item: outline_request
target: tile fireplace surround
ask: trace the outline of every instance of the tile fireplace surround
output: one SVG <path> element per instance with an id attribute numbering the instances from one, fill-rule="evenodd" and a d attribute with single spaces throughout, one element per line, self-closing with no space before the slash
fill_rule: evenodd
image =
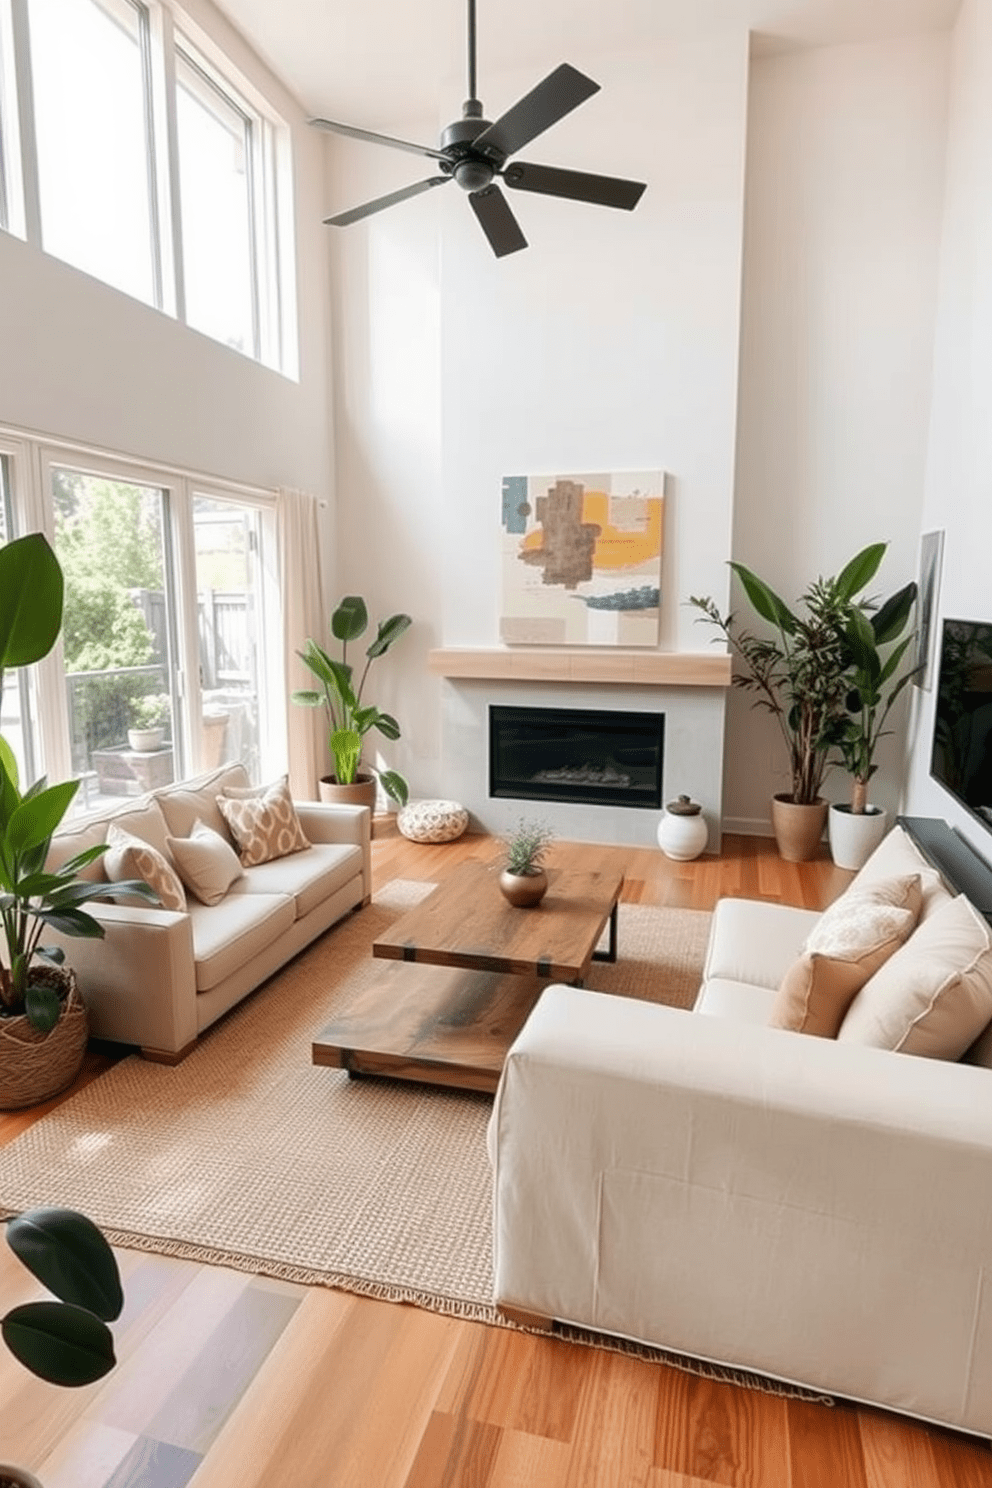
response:
<path id="1" fill-rule="evenodd" d="M 684 791 L 702 804 L 709 831 L 708 851 L 720 850 L 725 696 L 730 680 L 730 658 L 721 654 L 494 648 L 490 650 L 447 648 L 429 653 L 429 668 L 442 679 L 441 745 L 444 793 L 466 805 L 476 826 L 496 834 L 505 831 L 522 816 L 545 820 L 558 836 L 584 841 L 655 846 L 660 812 L 626 807 L 491 798 L 489 794 L 488 705 L 662 712 L 665 716 L 664 801 Z"/>

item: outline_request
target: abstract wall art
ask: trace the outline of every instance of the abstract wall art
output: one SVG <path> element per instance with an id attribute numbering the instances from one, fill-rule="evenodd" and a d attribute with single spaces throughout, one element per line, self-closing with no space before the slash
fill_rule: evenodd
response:
<path id="1" fill-rule="evenodd" d="M 508 644 L 644 647 L 658 645 L 665 473 L 657 472 L 591 473 L 505 477 L 502 484 L 502 596 L 499 637 Z"/>

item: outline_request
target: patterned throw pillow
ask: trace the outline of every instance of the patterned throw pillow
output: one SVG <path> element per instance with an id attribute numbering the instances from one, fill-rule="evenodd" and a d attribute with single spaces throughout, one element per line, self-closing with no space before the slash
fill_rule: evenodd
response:
<path id="1" fill-rule="evenodd" d="M 184 838 L 168 837 L 167 844 L 185 885 L 200 901 L 208 905 L 219 903 L 233 883 L 243 876 L 243 869 L 237 855 L 227 840 L 197 818 L 189 836 Z"/>
<path id="2" fill-rule="evenodd" d="M 130 834 L 112 822 L 107 829 L 108 850 L 102 859 L 108 880 L 117 883 L 125 880 L 142 879 L 158 894 L 163 909 L 185 912 L 187 905 L 183 885 L 171 866 L 157 849 L 141 839 Z M 147 901 L 134 897 L 122 896 L 122 902 L 149 908 Z"/>
<path id="3" fill-rule="evenodd" d="M 280 781 L 249 793 L 239 789 L 222 790 L 217 799 L 218 807 L 226 820 L 239 850 L 242 866 L 253 866 L 285 856 L 307 848 L 311 845 L 304 834 L 290 795 L 288 777 L 283 777 Z"/>

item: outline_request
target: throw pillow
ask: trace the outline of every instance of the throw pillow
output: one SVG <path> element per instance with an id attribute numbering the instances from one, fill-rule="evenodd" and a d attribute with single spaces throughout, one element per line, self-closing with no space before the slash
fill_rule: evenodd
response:
<path id="1" fill-rule="evenodd" d="M 230 843 L 197 818 L 188 838 L 167 837 L 167 843 L 184 885 L 203 903 L 210 905 L 218 903 L 237 879 L 243 876 L 243 867 Z"/>
<path id="2" fill-rule="evenodd" d="M 958 895 L 936 910 L 904 945 L 866 984 L 857 995 L 837 1035 L 840 1040 L 935 1058 L 957 1060 L 992 1019 L 992 935 L 986 922 L 964 895 Z"/>
<path id="3" fill-rule="evenodd" d="M 239 850 L 242 866 L 254 866 L 307 848 L 311 845 L 303 832 L 289 790 L 288 778 L 284 777 L 279 781 L 266 787 L 259 787 L 250 794 L 237 790 L 224 789 L 218 797 L 218 806 L 228 824 Z"/>
<path id="4" fill-rule="evenodd" d="M 142 879 L 158 894 L 163 909 L 185 911 L 187 907 L 183 886 L 173 869 L 157 848 L 125 831 L 112 821 L 107 830 L 108 851 L 102 859 L 108 880 L 117 883 L 127 880 Z M 119 902 L 149 908 L 147 901 L 133 896 L 121 895 Z"/>
<path id="5" fill-rule="evenodd" d="M 769 1022 L 772 1027 L 829 1038 L 836 1037 L 849 1006 L 861 988 L 910 935 L 918 919 L 922 903 L 921 877 L 916 874 L 865 885 L 856 891 L 848 890 L 824 912 L 805 942 L 802 954 L 787 972 L 776 995 Z"/>

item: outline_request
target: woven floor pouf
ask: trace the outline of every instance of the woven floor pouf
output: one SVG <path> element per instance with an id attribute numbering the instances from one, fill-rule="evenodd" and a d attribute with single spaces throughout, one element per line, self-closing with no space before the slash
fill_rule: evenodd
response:
<path id="1" fill-rule="evenodd" d="M 397 817 L 397 827 L 401 834 L 411 841 L 423 843 L 440 843 L 453 840 L 461 836 L 467 828 L 469 819 L 467 810 L 457 802 L 449 800 L 419 800 L 410 802 L 399 810 Z"/>

